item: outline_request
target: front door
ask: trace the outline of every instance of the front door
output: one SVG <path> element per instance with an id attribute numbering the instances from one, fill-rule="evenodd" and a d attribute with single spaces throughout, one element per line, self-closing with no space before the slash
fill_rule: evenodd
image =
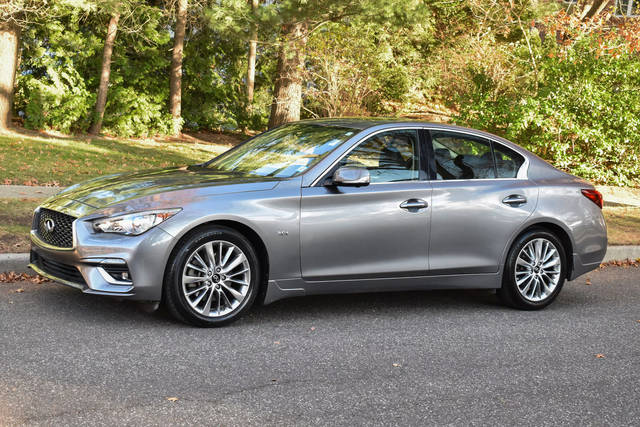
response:
<path id="1" fill-rule="evenodd" d="M 428 246 L 431 187 L 421 169 L 419 134 L 416 128 L 381 132 L 363 140 L 339 162 L 338 166 L 366 167 L 370 173 L 371 183 L 363 187 L 327 186 L 321 185 L 302 189 L 301 212 L 301 266 L 303 279 L 309 281 L 349 280 L 420 276 L 428 273 Z"/>

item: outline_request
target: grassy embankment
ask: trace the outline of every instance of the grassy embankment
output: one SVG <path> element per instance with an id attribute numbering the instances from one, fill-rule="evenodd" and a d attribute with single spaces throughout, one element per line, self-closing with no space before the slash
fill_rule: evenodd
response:
<path id="1" fill-rule="evenodd" d="M 100 138 L 78 138 L 33 133 L 21 134 L 0 135 L 0 184 L 66 186 L 98 176 L 112 173 L 193 164 L 207 160 L 225 151 L 245 138 L 241 135 L 213 134 L 206 135 L 206 140 L 187 136 L 181 139 L 161 140 L 149 139 L 145 140 Z M 26 252 L 29 246 L 28 237 L 33 209 L 38 205 L 40 200 L 25 193 L 24 199 L 8 199 L 0 197 L 0 252 Z"/>

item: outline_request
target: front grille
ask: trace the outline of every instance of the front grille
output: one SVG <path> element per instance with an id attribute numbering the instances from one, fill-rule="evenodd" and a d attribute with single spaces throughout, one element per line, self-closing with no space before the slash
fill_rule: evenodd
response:
<path id="1" fill-rule="evenodd" d="M 80 272 L 75 266 L 64 264 L 42 256 L 32 250 L 30 255 L 31 262 L 45 272 L 56 278 L 65 280 L 77 284 L 86 285 L 86 282 Z"/>
<path id="2" fill-rule="evenodd" d="M 43 208 L 38 211 L 34 218 L 34 223 L 37 224 L 37 233 L 40 239 L 46 243 L 56 247 L 65 248 L 71 248 L 73 245 L 73 236 L 72 223 L 77 218 L 55 211 Z"/>

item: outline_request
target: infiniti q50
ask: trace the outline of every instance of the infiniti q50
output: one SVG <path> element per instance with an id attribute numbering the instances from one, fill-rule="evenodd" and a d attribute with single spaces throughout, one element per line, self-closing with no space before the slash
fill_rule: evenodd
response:
<path id="1" fill-rule="evenodd" d="M 69 187 L 43 203 L 33 214 L 31 266 L 39 274 L 89 293 L 163 303 L 177 319 L 199 326 L 218 326 L 238 318 L 256 302 L 267 304 L 283 298 L 315 294 L 461 288 L 494 289 L 505 304 L 522 309 L 540 309 L 554 301 L 565 282 L 596 268 L 605 255 L 607 243 L 601 196 L 590 183 L 556 169 L 526 150 L 502 138 L 476 130 L 422 122 L 336 119 L 295 122 L 264 132 L 209 161 L 191 166 L 105 176 Z"/>

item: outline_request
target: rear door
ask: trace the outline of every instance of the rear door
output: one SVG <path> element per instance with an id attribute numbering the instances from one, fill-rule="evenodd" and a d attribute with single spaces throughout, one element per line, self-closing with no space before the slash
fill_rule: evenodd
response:
<path id="1" fill-rule="evenodd" d="M 462 132 L 433 130 L 429 132 L 432 156 L 430 161 L 432 184 L 431 225 L 429 256 L 431 274 L 488 273 L 496 273 L 499 269 L 503 253 L 507 243 L 524 222 L 534 211 L 538 195 L 537 186 L 518 173 L 525 160 L 523 156 L 497 142 Z"/>

